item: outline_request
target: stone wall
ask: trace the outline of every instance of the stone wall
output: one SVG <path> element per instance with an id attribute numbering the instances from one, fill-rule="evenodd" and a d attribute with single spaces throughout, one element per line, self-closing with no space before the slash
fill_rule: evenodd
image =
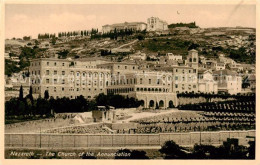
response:
<path id="1" fill-rule="evenodd" d="M 247 131 L 231 131 L 209 132 L 201 132 L 179 133 L 173 133 L 151 134 L 83 134 L 79 135 L 71 134 L 5 134 L 5 147 L 14 147 L 49 148 L 74 148 L 97 147 L 123 147 L 134 146 L 138 147 L 143 146 L 159 146 L 163 145 L 166 141 L 171 140 L 175 141 L 178 144 L 184 146 L 193 146 L 195 143 L 220 145 L 229 138 L 236 138 L 244 140 L 244 144 L 241 145 L 247 145 L 248 141 L 247 136 L 255 136 L 255 130 L 251 130 Z"/>
<path id="2" fill-rule="evenodd" d="M 192 98 L 188 97 L 178 97 L 178 104 L 180 105 L 193 104 L 207 102 L 207 99 L 204 97 L 196 97 Z M 223 101 L 234 100 L 234 98 L 223 99 L 221 98 L 213 98 L 209 101 L 214 102 Z"/>

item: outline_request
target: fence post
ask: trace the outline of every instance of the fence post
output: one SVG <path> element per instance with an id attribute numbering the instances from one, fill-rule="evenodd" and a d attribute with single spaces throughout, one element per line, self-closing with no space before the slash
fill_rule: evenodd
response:
<path id="1" fill-rule="evenodd" d="M 113 146 L 113 138 L 114 134 L 110 135 L 112 136 L 112 148 Z"/>
<path id="2" fill-rule="evenodd" d="M 74 141 L 74 149 L 76 147 L 75 144 L 75 139 L 76 135 L 73 135 L 74 139 L 73 137 Z"/>
<path id="3" fill-rule="evenodd" d="M 126 137 L 127 135 L 125 133 L 124 138 L 124 147 L 126 147 Z"/>
<path id="4" fill-rule="evenodd" d="M 100 147 L 103 146 L 105 145 L 102 145 L 101 139 L 102 137 L 102 135 L 100 135 L 100 143 L 99 145 Z"/>
<path id="5" fill-rule="evenodd" d="M 50 145 L 50 134 L 48 137 L 48 148 Z"/>
<path id="6" fill-rule="evenodd" d="M 161 145 L 161 135 L 160 137 L 161 134 L 159 132 L 159 145 Z"/>
<path id="7" fill-rule="evenodd" d="M 192 145 L 191 138 L 192 140 L 191 135 L 193 133 L 189 132 L 190 138 L 190 146 Z"/>
<path id="8" fill-rule="evenodd" d="M 85 135 L 87 136 L 87 147 L 89 147 L 89 135 Z"/>
<path id="9" fill-rule="evenodd" d="M 23 141 L 24 139 L 24 134 L 22 134 L 22 148 L 24 143 Z"/>
<path id="10" fill-rule="evenodd" d="M 61 135 L 62 137 L 62 143 L 61 144 L 63 149 L 63 140 L 64 142 L 63 137 L 65 135 Z"/>
<path id="11" fill-rule="evenodd" d="M 180 133 L 180 146 L 182 143 L 182 133 Z"/>
<path id="12" fill-rule="evenodd" d="M 221 132 L 219 132 L 219 144 L 221 144 Z"/>

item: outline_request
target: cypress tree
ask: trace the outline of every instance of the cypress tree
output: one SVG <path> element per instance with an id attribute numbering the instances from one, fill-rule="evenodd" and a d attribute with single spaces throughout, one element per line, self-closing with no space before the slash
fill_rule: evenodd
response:
<path id="1" fill-rule="evenodd" d="M 49 99 L 49 95 L 48 90 L 45 90 L 44 95 L 44 99 L 47 99 L 45 100 Z"/>
<path id="2" fill-rule="evenodd" d="M 20 86 L 19 99 L 22 100 L 23 100 L 23 89 L 22 85 Z"/>

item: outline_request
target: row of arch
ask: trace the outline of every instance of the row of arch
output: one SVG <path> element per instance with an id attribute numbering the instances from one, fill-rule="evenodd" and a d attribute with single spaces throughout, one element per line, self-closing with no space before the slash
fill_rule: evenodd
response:
<path id="1" fill-rule="evenodd" d="M 163 88 L 136 88 L 136 91 L 142 91 L 155 92 L 169 92 L 169 89 Z"/>
<path id="2" fill-rule="evenodd" d="M 107 93 L 128 93 L 134 91 L 134 88 L 122 88 L 118 89 L 107 89 Z"/>
<path id="3" fill-rule="evenodd" d="M 150 105 L 147 107 L 152 108 L 156 108 L 158 105 L 158 108 L 162 108 L 165 107 L 165 102 L 162 100 L 160 100 L 157 104 L 156 101 L 152 100 L 150 100 L 148 105 Z M 172 100 L 170 100 L 167 105 L 166 107 L 169 108 L 174 108 L 174 105 Z M 144 100 L 141 100 L 141 105 L 144 106 L 144 102 L 145 104 Z"/>
<path id="4" fill-rule="evenodd" d="M 77 72 L 71 71 L 70 70 L 70 75 L 75 75 L 77 77 L 94 77 L 92 76 L 96 77 L 100 76 L 102 79 L 105 74 L 107 78 L 110 78 L 111 74 L 110 73 L 106 73 L 100 72 L 102 73 L 96 72 L 84 72 L 86 71 L 82 72 L 76 71 Z"/>

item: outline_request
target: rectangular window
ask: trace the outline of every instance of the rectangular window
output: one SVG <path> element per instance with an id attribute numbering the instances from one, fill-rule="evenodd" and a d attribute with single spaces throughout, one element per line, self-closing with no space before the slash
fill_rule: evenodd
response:
<path id="1" fill-rule="evenodd" d="M 56 66 L 56 62 L 55 61 L 54 66 Z"/>
<path id="2" fill-rule="evenodd" d="M 178 88 L 178 84 L 175 84 L 175 88 Z"/>
<path id="3" fill-rule="evenodd" d="M 62 63 L 62 66 L 65 66 L 65 63 Z"/>
<path id="4" fill-rule="evenodd" d="M 47 62 L 47 66 L 49 66 L 49 62 Z"/>
<path id="5" fill-rule="evenodd" d="M 57 75 L 57 70 L 54 70 L 54 75 Z"/>
<path id="6" fill-rule="evenodd" d="M 62 84 L 65 84 L 65 79 L 63 79 L 62 82 Z"/>
<path id="7" fill-rule="evenodd" d="M 125 69 L 127 69 L 127 66 L 125 66 Z"/>
<path id="8" fill-rule="evenodd" d="M 57 79 L 54 79 L 54 84 L 57 84 Z"/>
<path id="9" fill-rule="evenodd" d="M 46 75 L 49 75 L 49 70 L 46 70 Z"/>
<path id="10" fill-rule="evenodd" d="M 176 75 L 175 80 L 178 80 L 178 77 Z"/>
<path id="11" fill-rule="evenodd" d="M 46 83 L 49 84 L 49 79 L 46 79 Z"/>
<path id="12" fill-rule="evenodd" d="M 142 77 L 140 80 L 140 84 L 142 84 Z"/>
<path id="13" fill-rule="evenodd" d="M 62 88 L 62 91 L 64 91 L 64 88 Z"/>
<path id="14" fill-rule="evenodd" d="M 149 79 L 149 84 L 151 84 L 151 79 Z"/>
<path id="15" fill-rule="evenodd" d="M 65 71 L 62 71 L 62 75 L 65 75 Z"/>
<path id="16" fill-rule="evenodd" d="M 56 87 L 54 87 L 54 92 L 56 92 Z"/>

